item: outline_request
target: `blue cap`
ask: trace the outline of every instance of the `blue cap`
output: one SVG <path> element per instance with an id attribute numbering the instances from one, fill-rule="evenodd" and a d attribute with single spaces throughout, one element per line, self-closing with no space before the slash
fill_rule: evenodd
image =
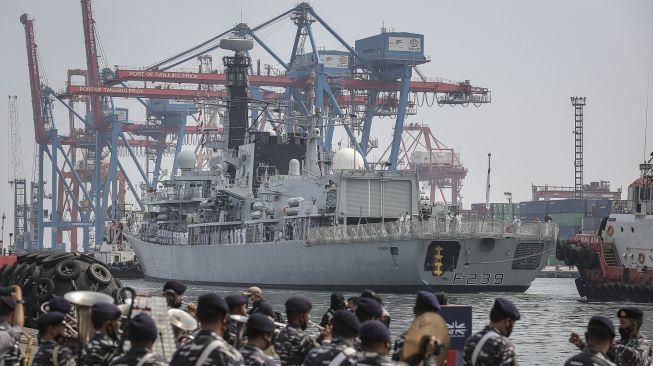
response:
<path id="1" fill-rule="evenodd" d="M 144 339 L 153 341 L 157 339 L 158 333 L 156 324 L 152 318 L 148 315 L 144 313 L 139 313 L 130 320 L 128 324 L 128 335 L 129 339 Z"/>
<path id="2" fill-rule="evenodd" d="M 360 323 L 358 319 L 351 311 L 345 310 L 339 310 L 333 315 L 335 316 L 331 319 L 331 323 L 336 333 L 341 328 L 346 328 L 358 333 L 360 329 Z"/>
<path id="3" fill-rule="evenodd" d="M 643 311 L 636 307 L 623 307 L 618 311 L 617 316 L 620 318 L 628 318 L 641 321 L 643 320 Z"/>
<path id="4" fill-rule="evenodd" d="M 359 335 L 361 341 L 366 342 L 385 342 L 390 341 L 390 335 L 388 329 L 385 324 L 380 321 L 376 320 L 370 320 L 363 323 L 360 328 Z"/>
<path id="5" fill-rule="evenodd" d="M 312 303 L 308 300 L 302 297 L 291 297 L 285 302 L 286 312 L 290 313 L 294 313 L 298 314 L 307 313 L 312 309 Z"/>
<path id="6" fill-rule="evenodd" d="M 222 297 L 214 293 L 208 293 L 202 295 L 198 297 L 198 315 L 203 314 L 214 314 L 218 313 L 225 314 L 229 312 L 229 308 L 227 304 Z"/>
<path id="7" fill-rule="evenodd" d="M 16 307 L 16 303 L 13 297 L 11 296 L 0 296 L 0 309 L 8 309 L 13 311 Z"/>
<path id="8" fill-rule="evenodd" d="M 176 280 L 171 280 L 169 281 L 168 281 L 164 284 L 163 291 L 170 290 L 171 290 L 178 295 L 182 295 L 186 290 L 187 286 Z"/>
<path id="9" fill-rule="evenodd" d="M 591 317 L 588 324 L 588 328 L 591 327 L 595 327 L 602 328 L 609 332 L 612 338 L 613 337 L 614 338 L 616 334 L 614 325 L 610 319 L 604 316 L 600 315 L 596 315 L 596 316 Z"/>
<path id="10" fill-rule="evenodd" d="M 367 297 L 363 297 L 359 299 L 358 305 L 356 309 L 356 313 L 363 312 L 371 315 L 374 317 L 382 317 L 383 311 L 381 305 L 377 301 L 372 298 Z"/>
<path id="11" fill-rule="evenodd" d="M 48 306 L 50 310 L 51 311 L 55 311 L 60 312 L 65 314 L 70 312 L 72 307 L 72 303 L 67 300 L 62 296 L 57 296 L 52 299 L 48 302 Z"/>
<path id="12" fill-rule="evenodd" d="M 496 298 L 493 306 L 490 313 L 490 317 L 491 321 L 498 321 L 507 318 L 514 320 L 519 320 L 521 316 L 517 308 L 510 300 L 503 298 Z"/>
<path id="13" fill-rule="evenodd" d="M 437 298 L 433 293 L 425 291 L 419 291 L 416 297 L 415 308 L 422 311 L 434 311 L 436 312 L 440 311 L 440 304 Z"/>
<path id="14" fill-rule="evenodd" d="M 254 313 L 258 313 L 266 315 L 266 316 L 275 317 L 275 314 L 273 309 L 269 303 L 265 302 L 261 302 L 258 307 L 258 310 Z"/>
<path id="15" fill-rule="evenodd" d="M 231 309 L 239 307 L 247 303 L 248 300 L 246 296 L 239 294 L 233 294 L 225 297 L 224 299 L 228 305 L 229 308 Z"/>
<path id="16" fill-rule="evenodd" d="M 52 312 L 45 313 L 40 316 L 37 321 L 38 325 L 41 326 L 48 326 L 57 325 L 61 324 L 64 320 L 65 316 L 63 313 L 54 311 L 50 311 Z"/>
<path id="17" fill-rule="evenodd" d="M 91 308 L 91 315 L 92 319 L 104 321 L 116 320 L 121 317 L 121 312 L 119 308 L 115 304 L 109 303 L 95 303 Z"/>
<path id="18" fill-rule="evenodd" d="M 275 329 L 275 324 L 270 318 L 265 315 L 258 313 L 250 315 L 247 321 L 246 326 L 247 331 L 253 330 L 265 333 L 273 333 Z"/>

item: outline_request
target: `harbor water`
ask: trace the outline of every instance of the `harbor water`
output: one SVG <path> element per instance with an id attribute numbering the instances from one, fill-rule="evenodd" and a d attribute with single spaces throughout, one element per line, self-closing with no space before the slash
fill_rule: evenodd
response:
<path id="1" fill-rule="evenodd" d="M 522 318 L 515 326 L 511 338 L 515 345 L 521 365 L 562 365 L 565 360 L 577 352 L 576 348 L 568 342 L 569 333 L 573 331 L 583 335 L 589 318 L 593 315 L 604 314 L 615 320 L 615 325 L 618 326 L 616 315 L 618 309 L 626 304 L 620 303 L 589 303 L 580 301 L 573 279 L 547 278 L 538 278 L 526 293 L 497 293 L 453 294 L 449 295 L 449 304 L 468 305 L 473 306 L 473 332 L 481 329 L 489 322 L 489 310 L 495 297 L 501 296 L 513 299 L 522 314 Z M 288 297 L 298 295 L 310 299 L 314 305 L 311 315 L 312 321 L 319 322 L 323 313 L 328 309 L 330 292 L 293 290 L 263 289 L 263 296 L 272 305 L 274 309 L 283 313 L 283 304 Z M 392 318 L 390 329 L 393 338 L 410 325 L 414 300 L 414 296 L 405 294 L 380 293 L 386 307 Z M 190 285 L 186 293 L 186 302 L 195 302 L 198 295 L 212 291 L 224 296 L 244 289 L 238 288 L 196 285 Z M 133 288 L 140 293 L 156 293 L 160 291 L 164 281 L 140 280 L 124 280 L 124 284 Z M 642 331 L 647 336 L 653 336 L 653 304 L 636 304 L 644 311 L 645 315 Z M 345 292 L 345 297 L 354 296 L 359 294 Z"/>

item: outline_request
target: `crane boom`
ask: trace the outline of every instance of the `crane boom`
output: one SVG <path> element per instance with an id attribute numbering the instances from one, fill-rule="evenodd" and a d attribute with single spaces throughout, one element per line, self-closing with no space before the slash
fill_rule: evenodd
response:
<path id="1" fill-rule="evenodd" d="M 95 24 L 92 12 L 92 4 L 91 0 L 81 0 L 85 45 L 87 69 L 87 83 L 92 86 L 95 86 L 99 85 L 99 72 L 97 46 L 95 36 Z M 93 115 L 94 125 L 97 130 L 102 124 L 102 114 L 100 96 L 91 96 L 91 107 Z"/>
<path id="2" fill-rule="evenodd" d="M 26 42 L 29 76 L 33 115 L 35 138 L 38 143 L 44 140 L 44 121 L 42 109 L 42 94 L 40 82 L 40 76 L 37 52 L 37 47 L 34 35 L 33 21 L 26 13 L 20 16 L 20 22 L 24 25 Z"/>

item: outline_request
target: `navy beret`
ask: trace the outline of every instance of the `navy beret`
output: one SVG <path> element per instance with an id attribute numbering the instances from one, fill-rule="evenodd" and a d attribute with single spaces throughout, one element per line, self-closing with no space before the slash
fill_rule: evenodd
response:
<path id="1" fill-rule="evenodd" d="M 291 297 L 285 302 L 286 312 L 301 314 L 310 312 L 312 308 L 312 303 L 308 300 L 304 298 L 300 297 Z"/>
<path id="2" fill-rule="evenodd" d="M 11 296 L 0 296 L 0 309 L 4 309 L 9 308 L 7 309 L 13 310 L 15 309 L 16 303 L 13 297 Z"/>
<path id="3" fill-rule="evenodd" d="M 142 312 L 132 317 L 128 324 L 128 331 L 129 339 L 144 339 L 154 341 L 158 337 L 158 332 L 156 324 L 152 318 L 148 315 Z"/>
<path id="4" fill-rule="evenodd" d="M 275 317 L 275 314 L 273 309 L 270 304 L 266 302 L 261 302 L 263 303 L 259 304 L 258 311 L 255 312 L 257 313 L 264 314 L 264 315 L 272 317 Z"/>
<path id="5" fill-rule="evenodd" d="M 177 295 L 181 295 L 186 291 L 187 287 L 187 286 L 176 280 L 171 280 L 169 281 L 168 281 L 164 284 L 163 291 L 170 290 L 171 290 L 177 294 Z"/>
<path id="6" fill-rule="evenodd" d="M 628 318 L 641 321 L 643 320 L 643 311 L 638 308 L 634 307 L 624 307 L 619 310 L 617 316 L 620 318 Z"/>
<path id="7" fill-rule="evenodd" d="M 265 333 L 273 333 L 276 327 L 274 323 L 270 318 L 263 314 L 257 313 L 250 315 L 247 321 L 246 326 L 247 331 L 254 330 Z"/>
<path id="8" fill-rule="evenodd" d="M 359 300 L 356 312 L 360 311 L 371 315 L 375 317 L 381 317 L 383 313 L 382 308 L 378 301 L 377 301 L 372 298 L 367 297 L 363 297 L 359 299 Z"/>
<path id="9" fill-rule="evenodd" d="M 239 307 L 247 303 L 248 300 L 246 296 L 239 294 L 233 294 L 225 297 L 224 299 L 228 305 L 230 309 L 234 308 Z"/>
<path id="10" fill-rule="evenodd" d="M 507 318 L 514 320 L 519 320 L 521 316 L 517 308 L 510 300 L 503 298 L 496 298 L 493 306 L 490 313 L 490 319 L 493 321 L 498 321 Z"/>
<path id="11" fill-rule="evenodd" d="M 343 310 L 338 310 L 335 314 L 331 321 L 331 323 L 336 331 L 341 327 L 347 328 L 354 331 L 358 333 L 360 329 L 360 323 L 358 319 L 351 311 Z"/>
<path id="12" fill-rule="evenodd" d="M 416 297 L 415 308 L 420 310 L 427 311 L 433 311 L 438 312 L 440 309 L 440 304 L 437 298 L 433 293 L 425 291 L 419 291 Z"/>
<path id="13" fill-rule="evenodd" d="M 199 296 L 198 301 L 198 314 L 205 313 L 209 314 L 222 313 L 224 314 L 229 312 L 229 308 L 227 304 L 222 297 L 214 293 L 207 293 Z"/>
<path id="14" fill-rule="evenodd" d="M 69 313 L 72 307 L 72 303 L 67 300 L 62 296 L 57 296 L 48 302 L 48 306 L 50 310 L 51 311 L 55 311 L 65 313 L 63 314 Z"/>
<path id="15" fill-rule="evenodd" d="M 597 327 L 602 328 L 608 331 L 613 338 L 616 334 L 614 325 L 610 319 L 604 316 L 600 315 L 596 315 L 589 319 L 588 327 Z"/>
<path id="16" fill-rule="evenodd" d="M 50 311 L 52 312 L 45 313 L 40 316 L 37 321 L 38 325 L 43 326 L 59 325 L 60 324 L 64 321 L 65 316 L 62 312 Z"/>
<path id="17" fill-rule="evenodd" d="M 385 324 L 380 321 L 376 320 L 370 320 L 363 323 L 360 328 L 359 336 L 362 342 L 385 342 L 390 341 L 390 336 L 389 331 Z"/>
<path id="18" fill-rule="evenodd" d="M 115 320 L 121 318 L 121 312 L 117 305 L 110 303 L 95 303 L 91 308 L 91 315 L 92 319 L 103 320 Z"/>

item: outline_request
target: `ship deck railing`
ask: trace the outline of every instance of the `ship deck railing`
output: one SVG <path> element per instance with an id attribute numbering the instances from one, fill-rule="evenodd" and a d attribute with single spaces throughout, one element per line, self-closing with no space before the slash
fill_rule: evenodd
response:
<path id="1" fill-rule="evenodd" d="M 380 241 L 416 239 L 453 239 L 514 238 L 518 240 L 556 240 L 558 229 L 556 224 L 550 222 L 532 223 L 526 223 L 515 225 L 509 222 L 480 220 L 457 223 L 452 221 L 451 223 L 432 221 L 412 221 L 406 222 L 396 221 L 392 222 L 355 225 L 342 225 L 326 227 L 315 227 L 308 230 L 308 237 L 310 242 L 327 242 L 340 241 L 344 242 L 376 240 Z"/>

